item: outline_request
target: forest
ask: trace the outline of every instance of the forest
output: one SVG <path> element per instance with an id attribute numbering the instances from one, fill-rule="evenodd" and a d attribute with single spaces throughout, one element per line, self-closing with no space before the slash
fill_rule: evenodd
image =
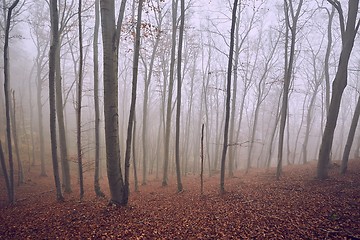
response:
<path id="1" fill-rule="evenodd" d="M 359 0 L 340 1 L 336 0 L 171 0 L 2 0 L 0 18 L 0 91 L 0 239 L 328 239 L 360 239 L 360 135 L 358 123 L 360 114 Z"/>

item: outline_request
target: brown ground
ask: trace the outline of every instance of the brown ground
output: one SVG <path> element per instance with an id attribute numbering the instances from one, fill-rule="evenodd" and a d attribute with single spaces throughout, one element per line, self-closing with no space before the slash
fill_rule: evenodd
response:
<path id="1" fill-rule="evenodd" d="M 34 169 L 27 176 L 26 184 L 16 188 L 16 205 L 6 206 L 6 195 L 3 176 L 0 181 L 0 239 L 360 239 L 360 161 L 352 161 L 349 166 L 349 173 L 344 176 L 339 175 L 336 165 L 330 171 L 330 179 L 323 181 L 314 180 L 316 164 L 312 163 L 302 166 L 290 166 L 285 168 L 283 178 L 278 182 L 274 176 L 274 169 L 267 172 L 263 170 L 253 170 L 248 174 L 239 171 L 234 178 L 226 179 L 226 194 L 219 196 L 218 191 L 219 176 L 217 175 L 205 179 L 205 188 L 204 195 L 200 196 L 200 178 L 196 176 L 188 176 L 183 181 L 185 192 L 176 193 L 175 181 L 171 181 L 168 187 L 161 187 L 161 181 L 150 181 L 147 186 L 140 186 L 140 192 L 131 194 L 129 206 L 119 208 L 108 205 L 108 200 L 96 198 L 93 192 L 92 177 L 86 175 L 85 199 L 80 203 L 78 199 L 78 186 L 73 186 L 73 193 L 65 195 L 66 201 L 62 203 L 56 203 L 52 177 L 42 178 L 35 174 L 38 170 Z M 107 181 L 103 179 L 103 188 L 108 196 Z"/>

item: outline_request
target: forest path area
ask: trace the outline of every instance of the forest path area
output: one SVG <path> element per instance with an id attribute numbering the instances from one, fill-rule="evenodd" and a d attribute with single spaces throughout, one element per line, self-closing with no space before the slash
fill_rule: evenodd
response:
<path id="1" fill-rule="evenodd" d="M 206 177 L 204 183 L 204 194 L 200 195 L 200 176 L 188 176 L 183 179 L 184 192 L 176 193 L 176 183 L 172 178 L 168 187 L 161 187 L 161 180 L 152 180 L 145 186 L 140 186 L 140 192 L 131 192 L 130 201 L 128 207 L 119 207 L 109 206 L 107 198 L 96 198 L 93 189 L 93 180 L 90 174 L 85 176 L 85 198 L 80 202 L 76 179 L 73 179 L 73 192 L 65 195 L 65 203 L 56 203 L 53 177 L 40 177 L 35 173 L 36 169 L 26 175 L 27 182 L 16 189 L 16 204 L 11 206 L 5 205 L 6 191 L 2 176 L 0 182 L 0 239 L 360 239 L 360 161 L 350 161 L 349 172 L 343 176 L 339 174 L 339 169 L 335 164 L 331 169 L 327 180 L 321 181 L 315 180 L 316 163 L 311 163 L 301 166 L 285 166 L 283 175 L 278 182 L 275 177 L 275 169 L 265 170 L 252 170 L 247 174 L 238 171 L 233 178 L 227 178 L 225 184 L 226 193 L 222 196 L 218 195 L 219 183 L 219 175 Z M 109 195 L 105 177 L 102 181 L 102 187 L 108 197 Z"/>

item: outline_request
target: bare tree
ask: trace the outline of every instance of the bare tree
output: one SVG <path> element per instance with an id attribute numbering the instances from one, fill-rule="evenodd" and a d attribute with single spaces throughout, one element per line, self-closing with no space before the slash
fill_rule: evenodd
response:
<path id="1" fill-rule="evenodd" d="M 290 84 L 292 77 L 293 71 L 293 67 L 295 55 L 295 50 L 297 30 L 297 26 L 301 10 L 303 4 L 303 0 L 300 0 L 298 4 L 296 9 L 294 9 L 292 1 L 284 0 L 284 9 L 286 26 L 285 43 L 285 69 L 284 80 L 282 105 L 281 109 L 280 128 L 279 138 L 278 153 L 278 160 L 276 176 L 279 180 L 282 171 L 283 155 L 284 135 L 287 115 L 288 113 L 288 101 Z M 289 46 L 289 42 L 288 37 L 290 31 L 290 50 L 288 50 Z"/>
<path id="2" fill-rule="evenodd" d="M 228 63 L 227 76 L 227 84 L 226 103 L 225 108 L 226 106 L 226 113 L 224 130 L 223 147 L 221 159 L 221 165 L 220 188 L 220 194 L 223 194 L 225 191 L 224 185 L 225 171 L 225 163 L 228 144 L 228 136 L 229 126 L 230 110 L 231 88 L 231 80 L 233 63 L 234 45 L 235 26 L 236 24 L 236 14 L 238 6 L 238 0 L 234 0 L 234 2 L 232 12 L 231 30 L 230 35 L 230 46 Z"/>
<path id="3" fill-rule="evenodd" d="M 59 21 L 58 12 L 57 1 L 53 0 L 54 1 L 50 1 L 50 14 L 52 35 L 52 39 L 50 47 L 49 56 L 49 92 L 50 114 L 50 123 L 51 145 L 52 155 L 53 171 L 56 189 L 56 195 L 58 201 L 63 201 L 63 196 L 61 191 L 61 187 L 59 173 L 57 153 L 56 125 L 56 116 L 55 93 L 55 79 L 56 57 L 56 53 L 59 43 L 59 34 L 58 27 Z"/>
<path id="4" fill-rule="evenodd" d="M 163 175 L 162 186 L 167 186 L 168 176 L 168 167 L 170 151 L 170 135 L 171 131 L 172 101 L 173 92 L 174 78 L 175 63 L 176 47 L 176 43 L 177 21 L 177 12 L 178 0 L 172 0 L 172 30 L 171 45 L 170 68 L 170 72 L 168 90 L 168 96 L 166 110 L 165 134 L 164 147 L 164 158 Z"/>
<path id="5" fill-rule="evenodd" d="M 183 39 L 184 35 L 185 13 L 185 1 L 181 0 L 181 10 L 180 23 L 179 36 L 178 51 L 177 74 L 177 97 L 176 120 L 176 128 L 175 159 L 176 166 L 177 184 L 177 188 L 178 192 L 182 192 L 183 188 L 181 180 L 180 163 L 180 126 L 181 104 L 181 100 L 182 78 L 182 57 Z"/>
<path id="6" fill-rule="evenodd" d="M 328 2 L 334 6 L 338 12 L 340 24 L 342 43 L 342 48 L 336 74 L 332 86 L 332 93 L 327 119 L 319 153 L 319 158 L 317 168 L 317 176 L 319 179 L 323 179 L 327 178 L 328 170 L 328 166 L 330 159 L 330 152 L 331 152 L 335 129 L 337 121 L 343 92 L 347 84 L 347 74 L 349 61 L 354 44 L 355 37 L 359 27 L 360 22 L 357 18 L 359 0 L 353 0 L 348 2 L 348 14 L 346 24 L 345 21 L 343 11 L 340 2 L 336 0 L 328 0 Z"/>
<path id="7" fill-rule="evenodd" d="M 93 49 L 94 79 L 94 97 L 95 119 L 95 162 L 94 185 L 94 189 L 97 196 L 104 197 L 105 195 L 101 190 L 99 182 L 100 168 L 100 121 L 99 98 L 99 74 L 98 51 L 98 39 L 100 20 L 100 4 L 99 0 L 95 0 L 95 20 L 93 45 Z"/>
<path id="8" fill-rule="evenodd" d="M 15 199 L 14 188 L 14 171 L 12 151 L 11 130 L 11 115 L 10 117 L 11 108 L 10 110 L 11 100 L 9 95 L 10 93 L 10 79 L 9 56 L 9 40 L 10 26 L 12 17 L 12 13 L 14 9 L 18 4 L 20 0 L 15 0 L 9 8 L 7 13 L 6 22 L 5 34 L 4 51 L 4 87 L 5 99 L 6 121 L 6 132 L 8 149 L 9 161 L 9 166 L 10 184 L 11 188 L 10 195 L 10 203 L 14 203 Z"/>
<path id="9" fill-rule="evenodd" d="M 126 0 L 122 0 L 116 25 L 115 23 L 115 5 L 114 0 L 105 0 L 100 1 L 101 13 L 101 22 L 102 30 L 104 66 L 104 105 L 105 127 L 106 148 L 107 168 L 107 173 L 111 197 L 110 202 L 116 205 L 127 205 L 127 197 L 123 194 L 126 192 L 123 177 L 121 171 L 119 141 L 119 127 L 118 120 L 119 116 L 118 109 L 118 81 L 117 77 L 118 69 L 118 53 L 121 28 L 125 10 Z"/>
<path id="10" fill-rule="evenodd" d="M 49 41 L 50 40 L 46 37 L 48 33 L 44 31 L 44 26 L 41 22 L 45 17 L 46 11 L 39 6 L 39 1 L 34 3 L 35 8 L 32 12 L 33 16 L 29 21 L 31 29 L 31 36 L 35 46 L 36 46 L 36 56 L 35 60 L 36 70 L 36 99 L 38 120 L 39 142 L 39 146 L 40 152 L 39 154 L 41 166 L 41 176 L 47 176 L 46 172 L 45 163 L 44 135 L 43 116 L 43 107 L 42 92 L 46 76 L 47 75 L 43 73 L 45 68 L 48 63 L 46 58 L 48 53 Z"/>
<path id="11" fill-rule="evenodd" d="M 131 148 L 133 133 L 133 128 L 135 117 L 136 96 L 137 92 L 138 66 L 139 67 L 140 43 L 141 30 L 142 22 L 142 14 L 143 0 L 139 0 L 138 5 L 137 21 L 136 28 L 136 33 L 134 46 L 133 67 L 132 93 L 131 96 L 130 111 L 128 123 L 127 136 L 126 142 L 125 163 L 125 184 L 124 199 L 126 204 L 128 202 L 129 192 L 129 170 L 130 166 Z"/>
<path id="12" fill-rule="evenodd" d="M 83 51 L 82 28 L 82 18 L 81 14 L 82 10 L 82 0 L 79 0 L 78 5 L 78 16 L 79 26 L 78 30 L 79 38 L 79 68 L 78 77 L 77 100 L 77 106 L 76 110 L 77 114 L 77 149 L 78 167 L 79 173 L 80 195 L 80 199 L 82 199 L 84 195 L 83 173 L 82 158 L 82 154 L 81 131 L 82 131 L 81 124 L 82 95 L 83 81 Z"/>

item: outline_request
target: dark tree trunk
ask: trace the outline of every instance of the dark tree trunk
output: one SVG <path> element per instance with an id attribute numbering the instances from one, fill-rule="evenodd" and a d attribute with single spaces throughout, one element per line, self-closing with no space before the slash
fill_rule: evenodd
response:
<path id="1" fill-rule="evenodd" d="M 139 0 L 138 7 L 137 21 L 136 28 L 136 34 L 134 47 L 133 68 L 133 72 L 132 91 L 130 109 L 128 124 L 126 144 L 125 161 L 125 183 L 124 200 L 127 205 L 129 195 L 129 173 L 130 163 L 131 151 L 132 137 L 134 121 L 135 117 L 136 95 L 137 91 L 138 69 L 139 64 L 140 44 L 141 28 L 142 14 L 143 0 Z"/>
<path id="2" fill-rule="evenodd" d="M 11 110 L 10 108 L 11 102 L 9 94 L 10 94 L 10 78 L 9 55 L 9 36 L 11 20 L 13 10 L 19 2 L 19 0 L 15 0 L 8 10 L 6 21 L 5 37 L 4 48 L 4 87 L 5 99 L 6 121 L 6 132 L 8 149 L 9 161 L 9 179 L 11 189 L 10 200 L 10 204 L 15 202 L 14 179 L 14 170 L 12 150 L 11 131 L 11 119 L 10 114 Z"/>
<path id="3" fill-rule="evenodd" d="M 107 170 L 108 180 L 111 196 L 110 203 L 117 205 L 126 205 L 127 201 L 124 197 L 125 187 L 123 177 L 121 172 L 119 138 L 119 125 L 118 120 L 119 116 L 118 109 L 118 81 L 117 77 L 118 69 L 118 53 L 120 30 L 124 14 L 126 1 L 122 0 L 121 4 L 117 26 L 115 26 L 115 7 L 114 0 L 100 0 L 101 14 L 102 36 L 103 41 L 104 71 L 104 105 L 105 127 L 106 148 Z"/>
<path id="4" fill-rule="evenodd" d="M 183 188 L 181 180 L 180 153 L 180 124 L 181 118 L 180 120 L 181 114 L 181 99 L 182 77 L 182 73 L 181 69 L 182 65 L 182 52 L 184 32 L 185 16 L 185 4 L 184 0 L 181 0 L 181 10 L 179 36 L 178 52 L 177 71 L 177 97 L 176 120 L 176 132 L 175 155 L 176 170 L 177 182 L 177 188 L 178 192 L 182 192 Z"/>
<path id="5" fill-rule="evenodd" d="M 79 27 L 78 31 L 79 37 L 79 69 L 77 99 L 77 110 L 76 108 L 77 114 L 77 151 L 78 165 L 79 175 L 80 195 L 80 199 L 82 199 L 84 195 L 83 171 L 82 160 L 82 153 L 81 132 L 81 112 L 82 96 L 83 74 L 83 55 L 82 28 L 82 18 L 81 14 L 82 8 L 82 0 L 79 0 L 78 7 L 78 15 Z"/>
<path id="6" fill-rule="evenodd" d="M 228 144 L 229 121 L 230 117 L 230 111 L 231 89 L 231 83 L 233 55 L 234 53 L 234 39 L 236 19 L 236 14 L 238 6 L 238 0 L 234 0 L 232 15 L 231 32 L 230 39 L 231 39 L 230 43 L 229 58 L 228 62 L 227 79 L 227 84 L 226 105 L 225 107 L 226 109 L 225 124 L 224 129 L 224 134 L 223 147 L 221 161 L 221 166 L 220 187 L 220 194 L 223 194 L 225 191 L 224 185 L 225 171 L 225 163 Z"/>
<path id="7" fill-rule="evenodd" d="M 51 145 L 52 157 L 53 169 L 56 191 L 56 196 L 58 201 L 63 201 L 64 199 L 61 190 L 57 153 L 56 123 L 56 116 L 55 93 L 55 77 L 56 53 L 59 43 L 59 34 L 58 29 L 59 21 L 58 14 L 57 1 L 50 1 L 50 14 L 51 20 L 52 40 L 50 48 L 49 57 L 49 92 L 50 114 L 50 123 Z"/>
<path id="8" fill-rule="evenodd" d="M 317 170 L 317 177 L 320 179 L 325 179 L 328 175 L 328 165 L 330 161 L 330 152 L 331 152 L 335 129 L 337 121 L 343 92 L 347 84 L 347 79 L 348 65 L 354 42 L 355 37 L 359 27 L 359 20 L 357 24 L 356 23 L 357 14 L 358 10 L 359 0 L 349 1 L 347 22 L 345 27 L 344 19 L 340 3 L 337 1 L 335 2 L 328 0 L 339 12 L 342 41 L 342 50 L 340 54 L 340 58 L 337 71 L 332 86 L 333 90 L 329 107 L 327 119 L 320 149 Z"/>

